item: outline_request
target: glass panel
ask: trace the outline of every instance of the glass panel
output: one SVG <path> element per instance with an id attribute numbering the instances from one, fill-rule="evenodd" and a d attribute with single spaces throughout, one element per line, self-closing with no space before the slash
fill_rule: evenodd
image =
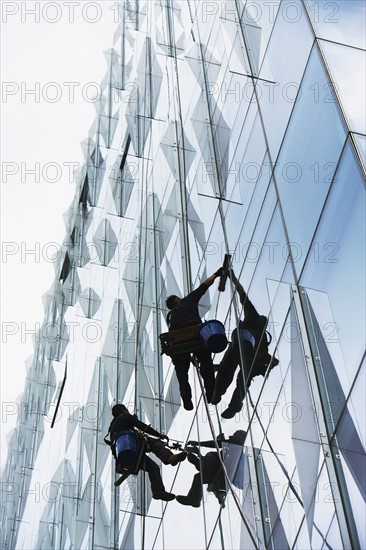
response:
<path id="1" fill-rule="evenodd" d="M 319 227 L 310 250 L 318 254 L 318 262 L 314 262 L 312 257 L 307 260 L 300 282 L 302 286 L 318 290 L 327 294 L 333 318 L 323 318 L 320 322 L 326 332 L 328 348 L 343 384 L 348 380 L 347 387 L 349 387 L 360 362 L 365 346 L 365 268 L 364 251 L 366 247 L 364 196 L 364 185 L 358 164 L 355 159 L 351 147 L 348 143 L 336 176 L 336 181 L 333 185 Z M 316 300 L 313 307 L 318 307 L 315 315 L 320 315 L 320 302 Z M 345 285 L 352 284 L 352 292 L 345 292 Z M 332 326 L 328 323 L 335 323 L 333 334 L 331 332 Z M 335 353 L 339 349 L 338 341 L 342 351 Z"/>
<path id="2" fill-rule="evenodd" d="M 341 45 L 320 41 L 320 46 L 325 53 L 326 61 L 330 68 L 335 89 L 338 94 L 349 124 L 351 130 L 357 132 L 364 134 L 366 133 L 366 113 L 365 109 L 366 83 L 366 52 Z M 328 101 L 334 101 L 330 88 L 329 91 Z"/>
<path id="3" fill-rule="evenodd" d="M 350 412 L 357 428 L 358 434 L 361 440 L 363 447 L 366 448 L 366 406 L 364 396 L 364 389 L 366 386 L 366 363 L 364 359 L 362 366 L 360 373 L 359 373 L 352 391 L 349 402 L 350 404 Z"/>
<path id="4" fill-rule="evenodd" d="M 260 73 L 260 81 L 258 81 L 258 95 L 271 156 L 274 162 L 277 156 L 290 115 L 295 103 L 297 91 L 300 85 L 313 42 L 313 35 L 307 17 L 302 16 L 302 7 L 300 2 L 290 2 L 286 1 L 281 2 L 267 50 Z M 276 3 L 269 2 L 263 10 L 275 10 Z"/>
<path id="5" fill-rule="evenodd" d="M 358 0 L 338 0 L 334 2 L 330 2 L 327 0 L 319 0 L 315 2 L 312 0 L 306 0 L 309 15 L 314 26 L 318 37 L 365 49 L 365 21 L 366 17 L 365 8 L 365 3 Z"/>
<path id="6" fill-rule="evenodd" d="M 360 548 L 364 548 L 366 543 L 365 519 L 366 515 L 365 496 L 360 490 L 360 486 L 355 481 L 354 475 L 350 470 L 347 464 L 342 460 L 343 469 L 349 497 L 351 502 L 353 515 L 356 525 L 360 544 Z M 359 456 L 359 467 L 363 474 L 364 477 L 365 473 L 365 453 L 361 456 Z M 363 485 L 363 493 L 365 490 L 365 485 Z M 343 452 L 341 456 L 343 457 Z"/>
<path id="7" fill-rule="evenodd" d="M 261 66 L 276 17 L 279 9 L 280 3 L 270 3 L 262 4 L 255 2 L 241 2 L 246 5 L 240 11 L 241 23 L 245 31 L 248 47 L 253 48 L 252 57 L 252 67 L 258 75 L 258 67 Z"/>
<path id="8" fill-rule="evenodd" d="M 300 247 L 304 259 L 318 221 L 329 187 L 331 183 L 346 136 L 345 131 L 341 122 L 336 104 L 325 99 L 329 96 L 329 86 L 317 50 L 314 49 L 311 56 L 302 85 L 302 93 L 294 109 L 286 136 L 278 158 L 275 176 L 289 236 L 289 241 Z M 299 273 L 303 264 L 303 260 L 296 264 L 296 268 Z M 316 97 L 318 91 L 320 95 Z"/>
<path id="9" fill-rule="evenodd" d="M 366 171 L 366 136 L 359 135 L 355 134 L 353 134 L 354 140 L 355 138 L 356 145 L 363 163 L 365 171 Z"/>

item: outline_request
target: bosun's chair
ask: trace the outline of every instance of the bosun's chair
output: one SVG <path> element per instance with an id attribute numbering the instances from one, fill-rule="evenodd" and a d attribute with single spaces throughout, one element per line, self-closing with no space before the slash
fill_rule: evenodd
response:
<path id="1" fill-rule="evenodd" d="M 199 335 L 199 330 L 202 325 L 198 324 L 192 326 L 186 327 L 160 334 L 159 337 L 161 344 L 161 353 L 170 356 L 186 353 L 191 353 L 197 350 L 206 348 Z"/>
<path id="2" fill-rule="evenodd" d="M 136 463 L 133 467 L 129 468 L 124 468 L 120 469 L 117 473 L 122 473 L 121 477 L 117 479 L 114 483 L 115 486 L 119 486 L 126 480 L 129 475 L 137 475 L 140 469 L 141 463 L 144 457 L 144 454 L 148 444 L 146 439 L 143 435 L 137 438 L 141 440 L 141 444 L 138 457 Z"/>

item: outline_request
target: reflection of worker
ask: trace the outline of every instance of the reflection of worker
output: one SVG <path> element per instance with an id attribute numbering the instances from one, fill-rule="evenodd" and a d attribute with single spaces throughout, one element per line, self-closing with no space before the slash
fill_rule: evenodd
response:
<path id="1" fill-rule="evenodd" d="M 163 435 L 141 421 L 134 415 L 130 414 L 126 406 L 122 404 L 116 404 L 112 409 L 113 420 L 110 425 L 109 430 L 110 437 L 113 453 L 114 445 L 121 433 L 131 432 L 135 433 L 134 428 L 135 428 L 160 439 L 155 439 L 145 436 L 147 441 L 147 447 L 145 452 L 152 452 L 165 464 L 175 465 L 186 458 L 186 452 L 176 454 L 172 453 L 162 441 L 164 439 L 168 441 L 170 439 L 165 435 Z M 154 499 L 159 499 L 167 501 L 172 500 L 176 497 L 171 493 L 166 492 L 164 486 L 160 473 L 159 466 L 150 458 L 145 454 L 142 459 L 140 464 L 140 468 L 148 473 Z M 118 456 L 115 456 L 116 460 L 116 472 L 122 474 L 126 472 L 118 463 Z M 141 447 L 141 442 L 138 442 L 138 454 Z"/>
<path id="2" fill-rule="evenodd" d="M 192 441 L 188 442 L 188 446 L 193 446 L 192 451 L 188 455 L 188 460 L 193 464 L 199 472 L 194 476 L 190 490 L 186 496 L 181 495 L 177 495 L 176 500 L 181 504 L 195 507 L 199 507 L 202 499 L 202 484 L 213 484 L 208 488 L 215 493 L 219 500 L 220 504 L 222 504 L 226 495 L 225 475 L 217 451 L 212 451 L 201 457 L 198 449 L 198 445 L 208 447 L 215 448 L 215 441 L 210 441 L 200 442 Z M 243 446 L 246 436 L 246 432 L 242 430 L 237 430 L 234 434 L 227 439 L 223 437 L 218 436 L 217 443 L 220 448 L 224 442 Z"/>
<path id="3" fill-rule="evenodd" d="M 166 301 L 166 306 L 170 310 L 167 317 L 167 322 L 170 330 L 174 330 L 194 325 L 200 324 L 201 320 L 198 307 L 199 301 L 218 276 L 219 278 L 223 272 L 221 268 L 209 277 L 196 289 L 185 297 L 181 298 L 175 295 L 169 296 Z M 190 365 L 190 352 L 174 355 L 172 358 L 179 384 L 181 395 L 185 409 L 189 410 L 193 410 L 192 395 L 191 388 L 188 379 L 188 373 Z M 214 369 L 210 352 L 206 349 L 201 349 L 193 352 L 197 359 L 200 367 L 200 372 L 203 378 L 207 401 L 211 401 L 214 388 Z"/>
<path id="4" fill-rule="evenodd" d="M 244 397 L 247 389 L 255 376 L 265 374 L 269 364 L 273 367 L 278 364 L 278 360 L 268 353 L 268 346 L 265 328 L 267 324 L 267 317 L 259 315 L 257 311 L 247 296 L 244 289 L 235 276 L 233 270 L 230 270 L 230 275 L 239 295 L 240 301 L 244 309 L 244 320 L 239 321 L 239 338 L 237 327 L 232 334 L 232 341 L 226 351 L 220 363 L 215 383 L 215 390 L 211 403 L 217 405 L 233 380 L 235 370 L 239 365 L 239 370 L 236 381 L 236 386 L 227 409 L 220 415 L 224 418 L 231 418 L 242 409 Z"/>

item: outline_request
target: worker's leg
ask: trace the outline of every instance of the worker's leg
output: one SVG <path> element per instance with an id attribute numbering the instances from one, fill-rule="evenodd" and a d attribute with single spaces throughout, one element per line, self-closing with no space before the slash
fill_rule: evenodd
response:
<path id="1" fill-rule="evenodd" d="M 239 357 L 238 348 L 232 343 L 230 343 L 219 366 L 218 372 L 216 377 L 214 394 L 211 403 L 217 405 L 221 400 L 221 398 L 225 393 L 233 380 L 234 374 L 239 362 Z"/>
<path id="2" fill-rule="evenodd" d="M 183 402 L 185 409 L 189 410 L 193 410 L 193 405 L 191 400 L 192 396 L 191 388 L 189 383 L 188 374 L 189 369 L 190 365 L 190 354 L 185 353 L 173 356 L 172 361 L 175 368 L 176 373 L 179 385 L 180 392 Z"/>
<path id="3" fill-rule="evenodd" d="M 151 459 L 145 455 L 142 460 L 140 468 L 148 473 L 152 491 L 153 498 L 167 501 L 172 500 L 176 497 L 174 494 L 166 492 L 161 476 L 159 466 Z"/>
<path id="4" fill-rule="evenodd" d="M 176 465 L 185 459 L 188 453 L 184 452 L 175 454 L 171 452 L 171 451 L 161 440 L 148 437 L 148 442 L 151 453 L 152 452 L 165 464 Z"/>
<path id="5" fill-rule="evenodd" d="M 214 368 L 211 354 L 207 349 L 203 349 L 195 351 L 195 355 L 199 363 L 200 369 L 200 373 L 203 379 L 207 400 L 210 403 L 213 395 L 215 383 Z"/>
<path id="6" fill-rule="evenodd" d="M 186 496 L 179 495 L 175 498 L 181 504 L 195 507 L 199 507 L 201 502 L 203 493 L 202 490 L 202 484 L 212 483 L 221 472 L 221 463 L 216 452 L 211 452 L 201 457 L 200 465 L 201 471 L 194 476 L 190 490 Z M 198 464 L 195 464 L 197 469 Z"/>
<path id="7" fill-rule="evenodd" d="M 177 495 L 176 500 L 181 504 L 195 507 L 199 507 L 202 499 L 202 492 L 201 473 L 197 473 L 193 478 L 192 484 L 190 490 L 186 496 L 182 495 Z"/>
<path id="8" fill-rule="evenodd" d="M 224 418 L 231 418 L 242 409 L 244 399 L 248 388 L 253 378 L 251 371 L 253 359 L 253 347 L 251 343 L 245 340 L 241 340 L 241 346 L 240 369 L 237 376 L 235 389 L 228 407 L 221 415 Z"/>

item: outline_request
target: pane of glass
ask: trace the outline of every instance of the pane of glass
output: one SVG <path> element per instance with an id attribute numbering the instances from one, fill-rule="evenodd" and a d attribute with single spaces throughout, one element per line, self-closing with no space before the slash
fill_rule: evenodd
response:
<path id="1" fill-rule="evenodd" d="M 365 498 L 360 491 L 360 486 L 355 483 L 355 479 L 347 464 L 342 459 L 343 470 L 349 497 L 351 502 L 353 516 L 356 524 L 360 544 L 360 548 L 365 548 L 366 540 L 365 519 L 366 513 L 365 502 Z M 365 455 L 360 457 L 359 464 L 361 469 L 365 472 Z M 365 484 L 363 488 L 365 491 Z"/>
<path id="2" fill-rule="evenodd" d="M 365 169 L 366 171 L 366 136 L 361 135 L 353 134 L 354 139 L 355 139 L 358 150 L 362 160 Z"/>
<path id="3" fill-rule="evenodd" d="M 351 130 L 357 132 L 364 134 L 366 133 L 365 109 L 366 83 L 366 52 L 364 51 L 337 44 L 330 43 L 325 41 L 320 41 L 320 46 L 324 52 L 327 62 L 329 66 L 336 93 L 338 93 Z M 329 87 L 329 95 L 328 100 L 332 100 L 332 95 Z"/>
<path id="4" fill-rule="evenodd" d="M 310 0 L 306 0 L 308 11 L 318 37 L 365 49 L 365 22 L 366 18 L 365 7 L 365 3 L 359 0 L 338 0 L 334 2 L 330 2 L 327 0 L 320 0 L 316 1 Z"/>
<path id="5" fill-rule="evenodd" d="M 357 428 L 358 433 L 360 438 L 362 442 L 363 447 L 366 448 L 366 406 L 364 396 L 364 390 L 366 386 L 366 361 L 364 360 L 362 365 L 362 369 L 357 378 L 350 398 L 350 410 L 353 419 Z"/>
<path id="6" fill-rule="evenodd" d="M 324 541 L 327 541 L 327 534 L 335 513 L 335 501 L 339 499 L 339 495 L 333 487 L 329 480 L 327 470 L 324 461 L 323 462 L 317 482 L 315 480 L 316 486 L 315 508 L 312 533 L 312 548 L 323 548 Z M 333 538 L 337 531 L 338 523 L 333 528 Z M 338 538 L 339 536 L 339 527 L 338 529 Z"/>
<path id="7" fill-rule="evenodd" d="M 349 387 L 359 365 L 365 346 L 365 267 L 364 252 L 366 248 L 364 186 L 358 164 L 354 157 L 351 145 L 347 145 L 340 165 L 317 232 L 311 247 L 312 253 L 307 260 L 300 282 L 302 286 L 326 293 L 333 318 L 325 318 L 319 323 L 324 327 L 327 347 L 343 384 L 348 380 L 347 387 Z M 321 315 L 319 299 L 313 301 L 313 307 L 317 307 L 316 316 Z M 353 285 L 349 292 L 344 288 L 349 284 Z M 338 350 L 338 341 L 342 351 L 334 353 Z M 335 323 L 331 334 L 332 327 L 329 323 Z"/>
<path id="8" fill-rule="evenodd" d="M 333 101 L 328 102 L 326 98 L 329 94 L 327 87 L 327 78 L 320 61 L 318 51 L 314 49 L 311 56 L 301 88 L 302 92 L 292 114 L 285 140 L 281 149 L 275 172 L 280 198 L 285 218 L 290 242 L 301 249 L 302 258 L 295 266 L 299 274 L 323 206 L 346 137 L 345 130 L 341 122 L 337 106 Z"/>
<path id="9" fill-rule="evenodd" d="M 264 125 L 267 135 L 269 148 L 273 161 L 277 158 L 278 153 L 288 121 L 296 99 L 296 92 L 299 88 L 309 56 L 313 42 L 313 36 L 307 17 L 303 16 L 301 3 L 286 1 L 281 2 L 260 73 L 260 79 L 257 84 L 259 101 L 261 107 Z M 275 10 L 276 3 L 268 2 L 263 10 Z"/>

